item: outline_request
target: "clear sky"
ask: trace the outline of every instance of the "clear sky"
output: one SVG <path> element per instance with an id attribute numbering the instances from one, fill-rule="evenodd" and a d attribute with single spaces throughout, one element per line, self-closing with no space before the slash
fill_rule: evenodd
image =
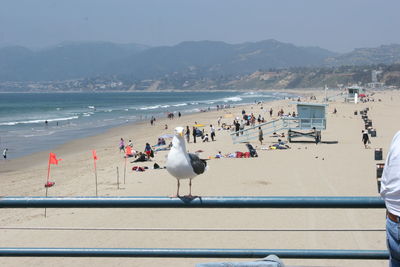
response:
<path id="1" fill-rule="evenodd" d="M 9 45 L 21 45 L 31 47 L 42 47 L 56 44 L 65 41 L 109 41 L 119 43 L 136 43 L 154 46 L 176 44 L 183 41 L 211 40 L 235 43 L 272 39 L 304 46 L 317 46 L 340 52 L 350 51 L 355 48 L 377 46 L 383 44 L 400 43 L 400 0 L 223 0 L 54 0 L 0 0 L 0 46 Z"/>

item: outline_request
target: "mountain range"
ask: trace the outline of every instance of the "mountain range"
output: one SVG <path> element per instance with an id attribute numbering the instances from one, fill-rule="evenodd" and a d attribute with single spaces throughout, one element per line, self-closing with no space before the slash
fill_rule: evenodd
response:
<path id="1" fill-rule="evenodd" d="M 248 42 L 240 44 L 229 44 L 224 42 L 208 41 L 185 42 L 172 46 L 151 47 L 138 44 L 117 44 L 105 42 L 65 43 L 36 51 L 21 46 L 11 46 L 0 48 L 0 81 L 49 81 L 81 79 L 91 77 L 117 77 L 133 81 L 148 79 L 158 79 L 168 77 L 177 73 L 190 74 L 200 79 L 220 77 L 226 75 L 246 75 L 261 70 L 281 69 L 297 67 L 326 67 L 351 65 L 395 64 L 400 62 L 400 44 L 384 45 L 374 48 L 360 48 L 348 53 L 337 53 L 318 47 L 303 47 L 270 39 L 258 42 Z"/>

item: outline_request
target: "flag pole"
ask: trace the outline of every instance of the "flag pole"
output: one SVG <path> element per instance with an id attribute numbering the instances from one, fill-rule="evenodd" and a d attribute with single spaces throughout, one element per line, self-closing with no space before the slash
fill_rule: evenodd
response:
<path id="1" fill-rule="evenodd" d="M 45 196 L 47 199 L 48 195 L 48 187 L 45 187 Z M 44 212 L 44 216 L 46 219 L 47 215 L 47 210 L 45 207 Z"/>
<path id="2" fill-rule="evenodd" d="M 98 195 L 98 185 L 97 174 L 96 161 L 94 158 L 94 167 L 95 177 L 96 191 L 96 198 Z"/>
<path id="3" fill-rule="evenodd" d="M 126 164 L 127 158 L 125 157 L 124 171 L 124 185 L 126 182 Z"/>
<path id="4" fill-rule="evenodd" d="M 116 167 L 117 173 L 117 189 L 119 189 L 119 171 L 118 166 Z"/>
<path id="5" fill-rule="evenodd" d="M 49 181 L 50 173 L 50 166 L 51 168 L 50 162 L 50 158 L 48 164 L 48 169 L 47 180 L 45 186 L 45 196 L 47 199 L 48 195 L 48 186 L 47 186 Z M 47 215 L 47 210 L 45 207 L 44 212 L 44 216 L 46 219 Z"/>

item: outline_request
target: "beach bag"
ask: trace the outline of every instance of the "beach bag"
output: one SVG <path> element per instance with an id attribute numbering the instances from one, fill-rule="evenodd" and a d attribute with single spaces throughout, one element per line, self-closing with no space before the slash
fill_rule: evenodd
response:
<path id="1" fill-rule="evenodd" d="M 150 152 L 150 157 L 154 158 L 154 151 L 152 149 Z"/>
<path id="2" fill-rule="evenodd" d="M 146 170 L 142 167 L 138 166 L 136 166 L 132 167 L 133 172 L 134 171 L 143 172 Z"/>
<path id="3" fill-rule="evenodd" d="M 236 152 L 236 158 L 242 158 L 243 157 L 243 153 L 241 152 Z"/>

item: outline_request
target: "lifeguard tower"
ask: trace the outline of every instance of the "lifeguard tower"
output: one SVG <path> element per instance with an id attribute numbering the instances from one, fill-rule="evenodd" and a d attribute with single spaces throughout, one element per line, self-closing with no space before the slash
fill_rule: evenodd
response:
<path id="1" fill-rule="evenodd" d="M 284 120 L 292 120 L 293 122 L 288 124 L 288 141 L 291 142 L 293 138 L 302 137 L 312 138 L 317 142 L 321 140 L 321 131 L 326 129 L 326 108 L 327 104 L 307 103 L 297 103 L 297 118 L 281 118 Z"/>
<path id="2" fill-rule="evenodd" d="M 358 102 L 358 99 L 362 90 L 362 88 L 356 85 L 354 85 L 352 86 L 347 88 L 347 96 L 345 98 L 345 102 L 356 103 Z"/>
<path id="3" fill-rule="evenodd" d="M 312 138 L 316 141 L 321 141 L 321 131 L 326 129 L 326 110 L 327 104 L 308 103 L 296 102 L 297 110 L 297 117 L 280 117 L 279 119 L 260 124 L 246 129 L 231 133 L 231 137 L 234 143 L 248 142 L 252 140 L 257 140 L 259 135 L 259 128 L 260 126 L 264 136 L 269 136 L 270 134 L 284 130 L 288 130 L 288 141 L 291 142 L 295 138 L 301 137 Z"/>

